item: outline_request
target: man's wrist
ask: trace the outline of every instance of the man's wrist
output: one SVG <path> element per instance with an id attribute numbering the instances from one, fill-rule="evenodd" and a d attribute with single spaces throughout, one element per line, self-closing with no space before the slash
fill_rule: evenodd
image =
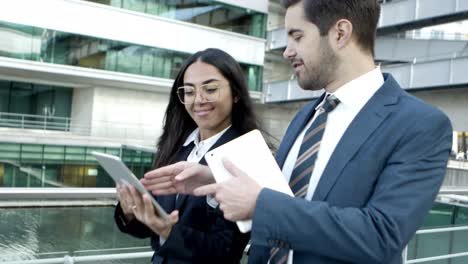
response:
<path id="1" fill-rule="evenodd" d="M 249 214 L 249 218 L 252 219 L 256 208 L 258 199 L 262 190 L 263 190 L 263 187 L 259 186 L 258 185 L 258 189 L 256 191 L 255 199 L 253 201 L 253 206 L 252 206 L 250 211 Z"/>

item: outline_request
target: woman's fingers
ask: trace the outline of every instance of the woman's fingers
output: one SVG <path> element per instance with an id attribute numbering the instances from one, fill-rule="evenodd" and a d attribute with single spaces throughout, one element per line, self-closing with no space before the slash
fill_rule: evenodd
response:
<path id="1" fill-rule="evenodd" d="M 133 210 L 134 202 L 128 186 L 124 185 L 120 185 L 119 187 L 118 185 L 117 193 L 120 203 L 120 205 L 125 215 L 133 214 Z"/>
<path id="2" fill-rule="evenodd" d="M 147 190 L 151 191 L 166 190 L 171 188 L 172 186 L 173 188 L 173 184 L 170 180 L 166 181 L 156 181 L 150 180 L 152 181 L 145 181 L 147 180 L 143 181 L 142 182 Z"/>
<path id="3" fill-rule="evenodd" d="M 186 163 L 188 162 L 179 162 L 177 163 L 159 168 L 146 173 L 144 176 L 144 178 L 149 180 L 164 177 L 173 177 L 177 175 L 179 173 L 187 166 Z"/>
<path id="4" fill-rule="evenodd" d="M 143 178 L 140 180 L 142 184 L 147 185 L 154 185 L 164 183 L 171 183 L 174 177 L 170 176 L 161 176 L 163 177 L 151 178 Z"/>
<path id="5" fill-rule="evenodd" d="M 135 215 L 140 221 L 140 219 L 143 215 L 144 205 L 141 195 L 133 186 L 127 186 L 127 187 L 129 190 L 130 196 L 132 200 L 132 204 L 131 206 L 132 210 Z"/>
<path id="6" fill-rule="evenodd" d="M 165 218 L 159 217 L 154 209 L 154 207 L 151 199 L 152 199 L 148 194 L 144 194 L 143 197 L 144 208 L 145 218 L 147 222 L 147 224 L 151 225 L 160 232 L 164 229 L 166 229 L 172 227 L 178 220 L 178 211 L 175 211 L 171 213 L 167 219 Z"/>
<path id="7" fill-rule="evenodd" d="M 169 216 L 168 220 L 171 225 L 173 225 L 177 223 L 179 219 L 179 211 L 177 210 L 174 211 L 170 213 L 172 214 L 169 214 Z"/>

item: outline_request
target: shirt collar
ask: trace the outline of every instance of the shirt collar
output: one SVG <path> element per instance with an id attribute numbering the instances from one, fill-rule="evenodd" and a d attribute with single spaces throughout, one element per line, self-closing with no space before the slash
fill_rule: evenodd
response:
<path id="1" fill-rule="evenodd" d="M 196 128 L 187 138 L 183 145 L 185 147 L 189 145 L 189 144 L 197 139 L 198 141 L 199 128 Z"/>
<path id="2" fill-rule="evenodd" d="M 352 109 L 359 110 L 365 105 L 374 94 L 384 83 L 384 79 L 381 71 L 379 65 L 376 68 L 345 84 L 339 88 L 333 93 L 340 101 L 340 105 L 343 105 Z"/>
<path id="3" fill-rule="evenodd" d="M 198 146 L 200 142 L 199 139 L 199 128 L 196 128 L 187 138 L 183 145 L 184 147 L 188 146 L 191 142 L 194 142 L 195 145 Z M 202 141 L 205 145 L 210 145 L 218 140 L 231 126 L 230 124 L 228 127 L 216 134 Z"/>

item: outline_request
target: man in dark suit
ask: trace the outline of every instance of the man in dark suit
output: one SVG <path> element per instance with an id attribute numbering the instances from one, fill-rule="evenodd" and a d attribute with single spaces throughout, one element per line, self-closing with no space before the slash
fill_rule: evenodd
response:
<path id="1" fill-rule="evenodd" d="M 284 4 L 287 9 L 285 22 L 288 35 L 288 44 L 284 54 L 294 68 L 299 85 L 306 90 L 326 89 L 322 97 L 301 109 L 288 128 L 277 153 L 277 160 L 295 195 L 292 197 L 260 186 L 228 161 L 225 166 L 235 177 L 229 181 L 200 187 L 193 191 L 198 195 L 213 194 L 218 201 L 225 217 L 230 220 L 253 219 L 249 263 L 401 263 L 403 249 L 422 223 L 435 198 L 442 183 L 451 146 L 452 128 L 449 120 L 443 113 L 406 93 L 390 75 L 381 73 L 379 68 L 374 65 L 374 44 L 380 8 L 377 0 L 289 0 Z M 187 171 L 176 177 L 179 185 L 198 179 L 211 177 L 207 168 Z M 181 171 L 171 167 L 173 175 Z"/>

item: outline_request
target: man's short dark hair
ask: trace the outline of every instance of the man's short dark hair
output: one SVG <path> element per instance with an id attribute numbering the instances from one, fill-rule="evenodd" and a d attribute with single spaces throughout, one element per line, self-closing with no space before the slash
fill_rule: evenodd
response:
<path id="1" fill-rule="evenodd" d="M 380 5 L 377 0 L 282 0 L 283 7 L 288 8 L 303 1 L 303 6 L 306 19 L 317 26 L 322 36 L 327 35 L 331 27 L 340 19 L 348 19 L 353 25 L 353 35 L 363 50 L 371 52 L 374 56 L 374 49 L 377 26 L 380 14 Z"/>

